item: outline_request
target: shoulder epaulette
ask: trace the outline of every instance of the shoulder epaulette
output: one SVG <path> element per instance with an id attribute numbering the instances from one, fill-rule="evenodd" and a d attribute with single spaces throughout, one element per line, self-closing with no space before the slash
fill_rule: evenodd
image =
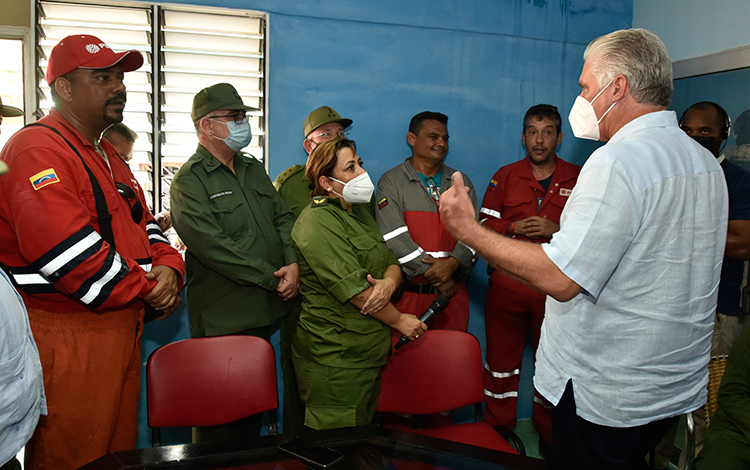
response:
<path id="1" fill-rule="evenodd" d="M 288 180 L 291 176 L 304 169 L 306 165 L 293 165 L 293 166 L 285 170 L 278 176 L 274 182 L 274 187 L 278 190 L 282 184 Z"/>
<path id="2" fill-rule="evenodd" d="M 311 203 L 311 207 L 315 208 L 316 207 L 323 207 L 328 205 L 329 198 L 326 196 L 314 196 L 312 199 Z"/>

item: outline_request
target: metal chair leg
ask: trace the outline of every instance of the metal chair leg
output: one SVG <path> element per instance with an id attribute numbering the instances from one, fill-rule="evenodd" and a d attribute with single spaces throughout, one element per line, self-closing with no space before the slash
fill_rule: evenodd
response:
<path id="1" fill-rule="evenodd" d="M 685 450 L 686 456 L 684 470 L 692 470 L 693 466 L 693 461 L 695 458 L 695 424 L 693 416 L 691 412 L 686 413 L 686 423 L 687 445 Z"/>

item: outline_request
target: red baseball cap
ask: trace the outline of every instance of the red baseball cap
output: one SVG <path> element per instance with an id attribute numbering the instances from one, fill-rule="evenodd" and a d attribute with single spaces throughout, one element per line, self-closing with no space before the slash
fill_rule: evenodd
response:
<path id="1" fill-rule="evenodd" d="M 89 35 L 72 35 L 63 39 L 53 48 L 49 58 L 46 74 L 46 82 L 51 85 L 58 78 L 78 68 L 95 69 L 101 69 L 111 67 L 119 63 L 124 73 L 136 70 L 141 67 L 144 61 L 143 55 L 137 50 L 116 53 L 105 43 L 97 37 Z"/>

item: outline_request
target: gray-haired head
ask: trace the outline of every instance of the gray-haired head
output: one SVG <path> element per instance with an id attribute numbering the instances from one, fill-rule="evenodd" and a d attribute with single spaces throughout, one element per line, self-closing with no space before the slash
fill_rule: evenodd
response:
<path id="1" fill-rule="evenodd" d="M 665 46 L 657 36 L 648 30 L 633 28 L 613 32 L 596 38 L 589 44 L 584 53 L 584 61 L 592 57 L 596 60 L 592 65 L 592 71 L 597 79 L 600 88 L 604 87 L 618 75 L 623 74 L 627 79 L 632 97 L 638 103 L 668 107 L 671 102 L 673 90 L 672 73 L 672 64 Z"/>

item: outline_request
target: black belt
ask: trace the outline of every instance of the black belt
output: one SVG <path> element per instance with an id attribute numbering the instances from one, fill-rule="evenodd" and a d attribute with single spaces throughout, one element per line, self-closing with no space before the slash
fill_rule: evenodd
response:
<path id="1" fill-rule="evenodd" d="M 418 284 L 406 281 L 408 282 L 403 283 L 403 291 L 421 294 L 430 294 L 435 295 L 439 294 L 439 289 L 430 284 L 431 283 Z"/>

